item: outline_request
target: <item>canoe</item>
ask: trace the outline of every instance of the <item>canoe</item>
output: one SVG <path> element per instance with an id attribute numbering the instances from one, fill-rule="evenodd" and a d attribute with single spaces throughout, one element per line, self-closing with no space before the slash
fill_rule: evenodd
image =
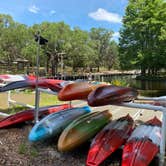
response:
<path id="1" fill-rule="evenodd" d="M 90 113 L 79 118 L 74 121 L 68 126 L 65 129 L 60 136 L 58 142 L 58 150 L 61 151 L 69 151 L 73 149 L 90 139 L 95 136 L 95 134 L 99 131 L 109 122 L 111 117 L 112 117 L 111 113 L 107 110 L 106 111 Z"/>
<path id="2" fill-rule="evenodd" d="M 117 120 L 112 121 L 101 130 L 96 136 L 93 140 L 89 151 L 86 163 L 87 166 L 97 166 L 99 165 L 109 156 L 116 150 L 121 146 L 124 144 L 131 134 L 132 131 L 134 127 L 134 122 L 132 118 L 128 115 L 123 117 L 122 117 Z"/>
<path id="3" fill-rule="evenodd" d="M 34 89 L 36 85 L 36 79 L 28 79 L 20 81 L 12 82 L 0 88 L 0 92 L 3 92 L 16 89 L 25 88 L 30 88 Z M 63 82 L 63 80 L 46 79 L 42 79 L 42 78 L 38 80 L 38 86 L 41 88 L 48 88 L 52 90 L 57 92 L 62 89 L 62 86 L 59 84 Z"/>
<path id="4" fill-rule="evenodd" d="M 103 84 L 91 84 L 87 82 L 78 82 L 70 84 L 69 84 L 64 87 L 58 94 L 58 99 L 62 101 L 80 100 L 86 100 L 89 93 L 98 87 L 103 86 Z"/>
<path id="5" fill-rule="evenodd" d="M 135 129 L 125 145 L 123 151 L 122 162 L 122 166 L 148 166 L 152 160 L 157 154 L 159 152 L 159 148 L 161 140 L 161 121 L 155 117 L 154 118 L 139 126 Z"/>
<path id="6" fill-rule="evenodd" d="M 35 120 L 34 119 L 34 109 L 31 109 L 23 111 L 17 113 L 13 115 L 11 115 L 5 118 L 0 121 L 0 128 L 3 128 L 17 124 L 27 121 Z M 71 107 L 70 104 L 64 104 L 60 105 L 56 105 L 43 107 L 39 108 L 39 117 L 43 116 L 59 111 L 70 108 Z"/>
<path id="7" fill-rule="evenodd" d="M 52 137 L 57 135 L 61 133 L 64 128 L 75 119 L 82 115 L 83 115 L 90 112 L 90 107 L 86 106 L 85 107 L 81 107 L 68 109 L 60 112 L 51 114 L 44 118 L 33 127 L 29 135 L 29 141 L 34 142 L 44 140 L 44 139 Z"/>
<path id="8" fill-rule="evenodd" d="M 88 104 L 91 106 L 101 106 L 111 104 L 116 104 L 122 102 L 126 102 L 133 100 L 137 97 L 138 93 L 135 89 L 128 87 L 123 87 L 111 85 L 107 85 L 107 86 L 98 87 L 98 88 L 91 92 L 88 96 Z"/>

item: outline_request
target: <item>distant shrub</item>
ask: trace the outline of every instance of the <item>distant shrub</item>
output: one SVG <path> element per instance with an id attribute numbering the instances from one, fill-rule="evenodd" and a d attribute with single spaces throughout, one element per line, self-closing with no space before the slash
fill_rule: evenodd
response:
<path id="1" fill-rule="evenodd" d="M 128 87 L 129 85 L 125 80 L 121 79 L 115 79 L 111 81 L 112 86 L 113 85 L 120 86 Z"/>

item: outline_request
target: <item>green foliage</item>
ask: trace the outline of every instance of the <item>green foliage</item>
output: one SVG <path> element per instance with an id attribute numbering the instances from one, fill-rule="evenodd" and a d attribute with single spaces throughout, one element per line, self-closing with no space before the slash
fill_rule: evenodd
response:
<path id="1" fill-rule="evenodd" d="M 21 154 L 27 154 L 28 147 L 27 146 L 25 143 L 23 143 L 19 145 L 18 149 L 18 153 Z"/>
<path id="2" fill-rule="evenodd" d="M 114 85 L 119 86 L 128 87 L 130 85 L 123 79 L 115 79 L 111 81 L 111 84 Z"/>
<path id="3" fill-rule="evenodd" d="M 93 49 L 96 51 L 94 52 L 96 56 L 95 61 L 96 67 L 98 67 L 98 71 L 100 66 L 105 66 L 109 68 L 109 69 L 112 68 L 114 62 L 117 56 L 116 51 L 117 51 L 117 47 L 115 47 L 115 43 L 111 42 L 110 41 L 113 32 L 103 28 L 92 28 L 89 34 L 91 39 L 93 43 Z"/>
<path id="4" fill-rule="evenodd" d="M 63 22 L 54 23 L 47 22 L 43 22 L 40 24 L 35 24 L 31 27 L 15 22 L 10 15 L 4 15 L 0 14 L 0 43 L 1 41 L 0 50 L 0 60 L 3 60 L 9 64 L 9 66 L 18 58 L 26 59 L 30 61 L 30 66 L 35 66 L 36 62 L 36 54 L 38 46 L 34 39 L 34 35 L 38 32 L 45 38 L 49 40 L 46 46 L 41 46 L 40 51 L 40 65 L 47 68 L 46 69 L 47 74 L 51 68 L 51 74 L 54 75 L 58 72 L 62 58 L 60 53 L 66 53 L 63 56 L 63 68 L 68 67 L 72 67 L 75 72 L 80 67 L 84 69 L 89 68 L 91 69 L 95 67 L 106 67 L 110 69 L 115 66 L 116 68 L 118 65 L 118 60 L 117 56 L 118 52 L 118 47 L 116 43 L 110 40 L 112 36 L 112 31 L 102 28 L 91 28 L 90 32 L 84 31 L 77 27 L 71 29 L 71 27 Z"/>
<path id="5" fill-rule="evenodd" d="M 164 60 L 166 57 L 166 46 L 165 48 L 166 40 L 166 2 L 163 0 L 130 0 L 128 6 L 127 6 L 125 15 L 123 19 L 123 26 L 120 33 L 121 34 L 120 43 L 119 42 L 120 50 L 119 48 L 120 53 L 119 58 L 122 69 L 141 69 L 144 74 L 147 70 L 149 74 L 157 74 L 157 71 L 162 68 L 166 68 L 166 61 Z"/>
<path id="6" fill-rule="evenodd" d="M 28 155 L 32 157 L 37 157 L 39 153 L 35 147 L 30 146 L 25 143 L 21 143 L 18 148 L 18 153 L 24 155 Z"/>

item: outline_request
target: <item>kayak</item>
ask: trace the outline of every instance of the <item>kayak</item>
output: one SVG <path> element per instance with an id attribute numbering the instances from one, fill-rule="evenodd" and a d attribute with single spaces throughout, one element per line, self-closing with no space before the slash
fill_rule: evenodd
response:
<path id="1" fill-rule="evenodd" d="M 82 115 L 83 115 L 90 112 L 90 107 L 87 106 L 83 107 L 73 108 L 62 111 L 49 115 L 44 118 L 33 127 L 29 135 L 29 141 L 34 142 L 44 140 L 44 139 L 52 137 L 57 135 L 61 133 L 64 128 L 75 119 Z"/>
<path id="2" fill-rule="evenodd" d="M 1 120 L 0 121 L 0 128 L 2 128 L 17 124 L 27 121 L 35 120 L 34 119 L 34 109 L 31 109 L 23 111 L 17 113 L 13 115 L 11 115 Z M 59 111 L 70 108 L 71 107 L 70 104 L 64 104 L 60 105 L 48 106 L 39 108 L 39 117 L 53 113 Z"/>
<path id="3" fill-rule="evenodd" d="M 36 79 L 28 79 L 26 80 L 19 81 L 13 82 L 12 82 L 0 88 L 0 92 L 3 92 L 16 89 L 25 88 L 30 88 L 34 89 L 36 85 Z M 38 86 L 41 88 L 48 88 L 52 90 L 52 91 L 56 91 L 57 92 L 62 89 L 62 86 L 59 84 L 63 82 L 63 80 L 46 79 L 42 79 L 42 78 L 38 80 Z"/>
<path id="4" fill-rule="evenodd" d="M 149 164 L 152 160 L 157 154 L 159 152 L 159 148 L 161 139 L 161 121 L 155 117 L 154 118 L 139 126 L 135 129 L 125 145 L 123 151 L 122 162 L 122 166 L 148 166 Z"/>
<path id="5" fill-rule="evenodd" d="M 58 99 L 62 101 L 80 100 L 86 100 L 89 93 L 98 87 L 103 86 L 103 84 L 91 84 L 87 82 L 75 82 L 77 83 L 72 83 L 65 86 L 58 94 Z"/>
<path id="6" fill-rule="evenodd" d="M 73 149 L 90 139 L 95 136 L 95 134 L 99 131 L 109 122 L 112 115 L 107 109 L 106 111 L 90 113 L 79 118 L 74 121 L 68 126 L 65 129 L 61 134 L 58 141 L 58 150 L 61 151 L 69 151 Z"/>
<path id="7" fill-rule="evenodd" d="M 101 130 L 96 136 L 93 140 L 91 144 L 90 150 L 89 150 L 87 159 L 86 164 L 88 166 L 97 166 L 99 165 L 116 150 L 121 146 L 124 144 L 131 134 L 132 131 L 134 127 L 134 122 L 132 118 L 128 115 L 123 117 L 122 117 L 117 120 L 112 121 Z"/>
<path id="8" fill-rule="evenodd" d="M 98 88 L 91 92 L 88 96 L 88 104 L 91 106 L 101 106 L 111 104 L 115 104 L 123 102 L 127 102 L 133 100 L 137 97 L 138 93 L 135 89 L 128 87 L 123 87 L 111 85 L 107 85 L 107 86 L 98 87 Z"/>
<path id="9" fill-rule="evenodd" d="M 2 74 L 4 75 L 0 75 L 0 82 L 8 82 L 6 83 L 12 82 L 25 80 L 30 79 L 35 79 L 35 76 L 27 75 L 16 75 L 6 74 Z"/>

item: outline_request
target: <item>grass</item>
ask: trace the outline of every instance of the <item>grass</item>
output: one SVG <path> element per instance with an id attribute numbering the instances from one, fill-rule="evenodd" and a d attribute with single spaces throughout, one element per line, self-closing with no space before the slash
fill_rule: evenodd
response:
<path id="1" fill-rule="evenodd" d="M 31 91 L 20 91 L 22 92 L 13 91 L 11 94 L 11 99 L 19 102 L 35 106 L 35 93 Z M 7 102 L 7 96 L 4 92 L 3 94 L 0 94 L 1 101 L 0 102 L 0 112 L 3 112 L 13 114 L 20 111 L 28 109 L 28 108 L 18 105 L 11 105 L 10 109 L 9 107 L 8 109 Z M 40 105 L 38 106 L 43 107 L 41 106 L 56 105 L 61 103 L 63 102 L 59 101 L 56 95 L 52 95 L 44 93 L 41 93 L 40 98 Z"/>
<path id="2" fill-rule="evenodd" d="M 25 143 L 21 143 L 18 148 L 18 153 L 21 154 L 27 154 L 28 147 L 27 146 Z"/>
<path id="3" fill-rule="evenodd" d="M 58 100 L 57 96 L 53 95 L 47 94 L 42 93 L 40 99 L 40 106 L 44 106 L 49 105 L 58 104 L 62 103 L 62 102 Z"/>
<path id="4" fill-rule="evenodd" d="M 18 153 L 24 155 L 28 155 L 32 157 L 37 157 L 39 154 L 38 150 L 34 147 L 29 146 L 25 143 L 21 143 L 18 148 Z"/>

